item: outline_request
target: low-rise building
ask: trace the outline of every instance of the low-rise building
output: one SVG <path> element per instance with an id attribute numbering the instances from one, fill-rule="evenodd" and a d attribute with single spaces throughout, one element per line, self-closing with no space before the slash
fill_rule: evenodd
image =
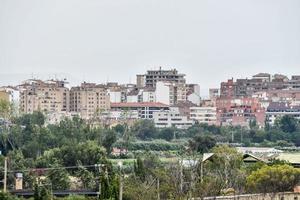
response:
<path id="1" fill-rule="evenodd" d="M 169 106 L 165 104 L 156 102 L 140 102 L 136 103 L 111 103 L 111 110 L 114 111 L 127 111 L 129 112 L 133 111 L 137 111 L 140 119 L 152 119 L 153 117 L 153 113 L 157 111 L 160 111 L 169 110 Z"/>
<path id="2" fill-rule="evenodd" d="M 285 115 L 289 115 L 295 117 L 296 119 L 300 119 L 300 106 L 292 106 L 287 103 L 273 102 L 272 101 L 266 111 L 266 119 L 268 123 L 272 125 L 274 124 L 276 119 Z"/>
<path id="3" fill-rule="evenodd" d="M 191 119 L 200 123 L 206 123 L 210 125 L 215 125 L 217 122 L 217 108 L 215 107 L 191 107 L 190 110 L 190 119 Z"/>
<path id="4" fill-rule="evenodd" d="M 189 117 L 180 115 L 179 111 L 174 109 L 172 109 L 168 111 L 162 111 L 154 112 L 153 114 L 153 118 L 155 126 L 155 127 L 160 128 L 175 127 L 181 129 L 186 129 L 190 127 L 194 124 L 194 121 L 188 119 L 188 118 Z"/>

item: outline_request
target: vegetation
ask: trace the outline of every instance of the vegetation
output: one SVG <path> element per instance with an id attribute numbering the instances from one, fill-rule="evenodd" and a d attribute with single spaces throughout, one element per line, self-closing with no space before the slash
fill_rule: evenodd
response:
<path id="1" fill-rule="evenodd" d="M 177 199 L 191 197 L 201 197 L 213 195 L 224 195 L 232 193 L 291 191 L 300 181 L 300 172 L 285 162 L 275 160 L 268 164 L 259 163 L 248 166 L 243 161 L 243 156 L 226 144 L 232 143 L 236 145 L 253 146 L 300 146 L 300 126 L 299 121 L 289 116 L 285 116 L 277 120 L 274 126 L 267 126 L 263 129 L 258 128 L 255 122 L 251 122 L 249 129 L 241 127 L 220 127 L 203 124 L 196 124 L 185 131 L 174 128 L 156 129 L 153 122 L 148 120 L 139 120 L 130 127 L 126 124 L 120 124 L 112 128 L 100 126 L 85 121 L 77 117 L 62 120 L 61 123 L 48 125 L 43 114 L 39 112 L 17 116 L 11 113 L 10 105 L 0 101 L 0 115 L 2 120 L 0 126 L 0 148 L 2 152 L 0 159 L 0 176 L 3 177 L 4 156 L 8 157 L 8 190 L 13 188 L 15 173 L 19 172 L 23 173 L 24 181 L 24 188 L 34 190 L 34 200 L 46 200 L 52 197 L 52 190 L 78 189 L 101 190 L 101 199 L 117 199 L 119 194 L 120 177 L 124 177 L 124 199 L 158 199 Z M 0 193 L 0 199 L 14 200 L 18 199 L 8 194 Z M 214 152 L 210 158 L 202 162 L 203 153 Z M 113 148 L 129 150 L 129 153 L 114 153 Z M 82 197 L 72 196 L 64 199 L 85 199 Z M 121 168 L 117 165 L 120 161 L 124 162 Z M 182 162 L 190 160 L 189 164 Z"/>

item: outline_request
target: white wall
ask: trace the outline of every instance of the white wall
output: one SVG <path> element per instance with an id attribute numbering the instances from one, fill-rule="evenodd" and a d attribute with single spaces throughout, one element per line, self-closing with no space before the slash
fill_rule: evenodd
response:
<path id="1" fill-rule="evenodd" d="M 188 95 L 187 100 L 188 100 L 195 104 L 199 106 L 200 104 L 200 100 L 201 100 L 199 95 L 195 93 L 191 93 L 193 94 Z"/>
<path id="2" fill-rule="evenodd" d="M 167 83 L 161 82 L 157 82 L 156 85 L 156 89 L 155 94 L 156 98 L 156 102 L 165 103 L 163 104 L 169 105 L 170 103 L 170 89 Z"/>
<path id="3" fill-rule="evenodd" d="M 119 91 L 110 91 L 108 92 L 110 96 L 110 102 L 115 103 L 120 103 L 121 101 L 121 92 Z"/>

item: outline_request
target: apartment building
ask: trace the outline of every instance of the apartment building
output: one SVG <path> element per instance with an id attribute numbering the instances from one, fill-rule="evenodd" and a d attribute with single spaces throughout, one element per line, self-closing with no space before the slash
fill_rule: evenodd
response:
<path id="1" fill-rule="evenodd" d="M 176 69 L 168 70 L 162 70 L 161 66 L 159 69 L 160 70 L 148 70 L 146 74 L 142 75 L 137 75 L 137 86 L 138 88 L 143 87 L 156 87 L 156 83 L 159 82 L 169 82 L 181 84 L 185 84 L 186 82 L 185 78 L 185 74 L 180 74 Z"/>
<path id="2" fill-rule="evenodd" d="M 20 94 L 18 89 L 16 88 L 18 87 L 8 86 L 4 86 L 0 87 L 0 94 L 1 92 L 6 95 L 5 99 L 14 105 L 18 107 L 19 103 Z"/>
<path id="3" fill-rule="evenodd" d="M 215 107 L 200 107 L 196 106 L 198 107 L 191 107 L 190 110 L 190 119 L 198 122 L 199 123 L 206 123 L 210 125 L 216 125 L 217 123 L 217 108 Z"/>
<path id="4" fill-rule="evenodd" d="M 223 98 L 218 98 L 216 102 L 217 112 L 217 124 L 220 125 L 234 125 L 248 126 L 250 121 L 254 121 L 255 120 L 259 126 L 263 127 L 265 122 L 265 110 L 261 105 L 259 101 L 259 99 L 253 98 L 233 98 L 225 97 L 227 98 L 221 97 Z"/>
<path id="5" fill-rule="evenodd" d="M 219 88 L 210 88 L 209 91 L 209 99 L 212 100 L 218 98 L 220 96 L 220 92 Z"/>
<path id="6" fill-rule="evenodd" d="M 110 97 L 107 90 L 106 86 L 93 83 L 89 83 L 83 82 L 80 86 L 74 87 L 71 88 L 70 93 L 70 111 L 79 113 L 82 118 L 85 119 L 89 119 L 93 117 L 97 117 L 100 112 L 106 111 L 110 109 Z"/>
<path id="7" fill-rule="evenodd" d="M 137 111 L 140 119 L 152 119 L 153 117 L 153 113 L 157 111 L 160 111 L 169 110 L 169 106 L 165 104 L 161 103 L 149 102 L 140 102 L 136 103 L 132 102 L 130 103 L 111 103 L 111 110 L 114 111 L 127 111 L 129 112 L 133 111 Z"/>
<path id="8" fill-rule="evenodd" d="M 153 118 L 155 126 L 155 127 L 159 128 L 163 128 L 174 127 L 181 129 L 186 129 L 190 127 L 194 124 L 194 121 L 190 120 L 189 120 L 187 116 L 180 115 L 179 111 L 175 109 L 172 109 L 168 111 L 162 111 L 154 112 L 153 114 Z"/>
<path id="9" fill-rule="evenodd" d="M 174 105 L 182 101 L 187 101 L 187 88 L 185 84 L 179 84 L 168 82 L 157 82 L 156 85 L 156 92 L 155 90 L 156 101 L 159 102 L 169 105 Z"/>
<path id="10" fill-rule="evenodd" d="M 271 102 L 269 106 L 266 111 L 266 120 L 269 124 L 273 125 L 274 124 L 276 119 L 285 115 L 289 115 L 295 117 L 296 119 L 300 119 L 300 106 L 292 106 L 289 104 L 285 102 Z"/>
<path id="11" fill-rule="evenodd" d="M 1 91 L 0 89 L 0 101 L 4 101 L 9 102 L 9 93 L 5 91 Z"/>
<path id="12" fill-rule="evenodd" d="M 222 82 L 221 85 L 221 91 L 220 93 L 221 97 L 249 97 L 258 92 L 266 91 L 279 90 L 288 90 L 286 89 L 296 90 L 300 88 L 300 76 L 292 76 L 291 81 L 287 76 L 280 74 L 276 74 L 272 76 L 269 74 L 265 73 L 262 73 L 255 75 L 250 79 L 238 79 L 234 82 L 233 78 L 229 80 L 226 82 Z"/>
<path id="13" fill-rule="evenodd" d="M 18 86 L 20 94 L 20 111 L 23 113 L 31 113 L 35 111 L 41 111 L 45 113 L 58 112 L 69 112 L 69 89 L 65 86 L 66 82 L 64 81 L 53 80 L 45 81 L 33 79 L 24 82 L 23 84 Z"/>

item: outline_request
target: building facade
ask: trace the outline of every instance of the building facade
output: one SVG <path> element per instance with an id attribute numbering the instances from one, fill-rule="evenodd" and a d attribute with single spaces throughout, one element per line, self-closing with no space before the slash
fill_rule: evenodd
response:
<path id="1" fill-rule="evenodd" d="M 154 112 L 153 114 L 153 118 L 155 126 L 155 127 L 160 128 L 164 128 L 175 127 L 181 129 L 186 129 L 190 127 L 195 123 L 193 122 L 195 121 L 189 120 L 187 116 L 179 115 L 181 114 L 177 111 L 172 109 L 168 111 L 162 111 Z"/>
<path id="2" fill-rule="evenodd" d="M 185 74 L 180 74 L 176 69 L 168 70 L 162 70 L 161 66 L 159 70 L 148 70 L 146 74 L 142 75 L 137 75 L 137 86 L 140 87 L 156 87 L 156 83 L 159 82 L 169 82 L 181 84 L 185 84 L 186 82 L 185 78 Z"/>
<path id="3" fill-rule="evenodd" d="M 217 123 L 217 108 L 215 107 L 200 107 L 196 106 L 198 107 L 191 107 L 190 110 L 190 119 L 198 122 L 199 123 L 206 123 L 210 125 L 216 125 Z"/>
<path id="4" fill-rule="evenodd" d="M 110 97 L 106 88 L 104 85 L 98 85 L 94 83 L 83 83 L 77 87 L 72 87 L 70 91 L 70 111 L 79 113 L 82 118 L 85 119 L 89 119 L 95 117 L 96 117 L 102 112 L 106 111 L 110 109 Z"/>
<path id="5" fill-rule="evenodd" d="M 40 111 L 45 113 L 58 112 L 69 112 L 69 88 L 65 87 L 66 81 L 49 80 L 51 81 L 32 80 L 28 80 L 23 84 L 19 86 L 20 96 L 20 109 L 21 113 L 31 113 L 35 111 Z"/>
<path id="6" fill-rule="evenodd" d="M 153 113 L 158 111 L 162 111 L 169 110 L 169 106 L 165 104 L 161 103 L 149 102 L 140 102 L 136 103 L 112 103 L 111 106 L 112 111 L 126 111 L 128 112 L 137 111 L 139 119 L 152 119 L 153 117 Z"/>

